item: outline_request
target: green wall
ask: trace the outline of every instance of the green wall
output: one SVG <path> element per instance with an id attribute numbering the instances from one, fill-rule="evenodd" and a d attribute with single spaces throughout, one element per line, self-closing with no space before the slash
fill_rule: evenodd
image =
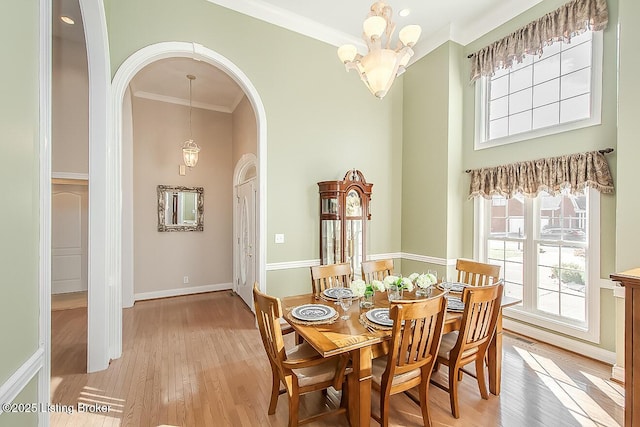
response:
<path id="1" fill-rule="evenodd" d="M 374 184 L 373 190 L 370 250 L 374 253 L 400 251 L 400 242 L 402 159 L 402 81 L 398 81 L 382 101 L 371 95 L 355 73 L 347 73 L 338 60 L 335 47 L 229 10 L 202 0 L 183 0 L 178 7 L 174 0 L 107 0 L 106 7 L 112 70 L 112 75 L 127 57 L 147 45 L 165 41 L 194 41 L 226 57 L 242 70 L 257 89 L 266 110 L 267 132 L 267 263 L 319 259 L 318 212 L 319 201 L 317 181 L 342 179 L 347 170 L 354 168 L 361 170 L 368 181 Z M 267 272 L 267 287 L 269 292 L 280 296 L 308 290 L 309 280 L 300 281 L 298 271 Z M 275 245 L 274 233 L 285 233 L 285 243 Z"/>
<path id="2" fill-rule="evenodd" d="M 468 54 L 474 52 L 564 4 L 566 0 L 546 0 L 531 9 L 462 48 L 453 42 L 447 42 L 410 67 L 404 77 L 403 206 L 403 228 L 402 251 L 416 254 L 450 259 L 473 256 L 474 217 L 472 200 L 467 199 L 469 181 L 463 170 L 612 147 L 617 149 L 616 108 L 616 38 L 617 0 L 608 0 L 610 22 L 604 36 L 602 120 L 601 125 L 482 150 L 474 151 L 475 99 L 475 87 L 469 83 L 470 63 L 466 58 Z M 602 195 L 601 203 L 601 277 L 607 278 L 614 269 L 616 257 L 616 199 L 620 198 L 621 188 L 618 182 L 617 195 Z M 613 351 L 615 347 L 614 329 L 615 307 L 611 290 L 601 290 L 601 347 Z M 435 266 L 413 261 L 403 261 L 403 271 L 422 270 Z M 619 149 L 607 156 L 614 176 Z M 437 268 L 441 274 L 445 273 L 443 266 Z"/>
<path id="3" fill-rule="evenodd" d="M 0 82 L 0 134 L 3 142 L 0 146 L 0 156 L 3 160 L 3 166 L 0 170 L 0 180 L 5 183 L 3 190 L 3 200 L 7 201 L 0 210 L 0 268 L 2 273 L 0 307 L 0 343 L 0 386 L 38 349 L 39 293 L 38 289 L 39 249 L 39 37 L 39 2 L 35 0 L 23 0 L 18 2 L 1 2 L 0 15 L 10 18 L 0 26 L 0 40 L 4 53 L 11 61 L 2 67 Z M 32 414 L 1 414 L 0 426 L 36 425 L 38 419 Z M 37 402 L 37 389 L 34 378 L 17 398 L 16 402 Z"/>
<path id="4" fill-rule="evenodd" d="M 0 417 L 0 427 L 19 427 L 38 426 L 38 413 L 19 413 L 3 413 Z M 34 377 L 12 402 L 16 403 L 31 404 L 37 402 L 37 377 Z"/>

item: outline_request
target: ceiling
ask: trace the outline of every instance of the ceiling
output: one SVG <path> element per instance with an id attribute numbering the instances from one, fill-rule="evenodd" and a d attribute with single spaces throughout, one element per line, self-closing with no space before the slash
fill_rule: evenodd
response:
<path id="1" fill-rule="evenodd" d="M 392 9 L 397 31 L 407 24 L 419 24 L 422 28 L 422 35 L 414 48 L 415 52 L 412 63 L 449 39 L 465 45 L 543 0 L 387 0 Z M 361 37 L 363 20 L 368 13 L 373 0 L 324 0 L 320 2 L 295 0 L 206 0 L 213 3 L 291 30 L 336 46 L 349 43 L 359 46 L 360 53 L 365 53 L 365 46 Z M 197 77 L 193 84 L 193 106 L 231 113 L 242 99 L 243 91 L 231 78 L 222 71 L 206 63 L 187 58 L 171 58 L 152 63 L 139 72 L 131 82 L 131 88 L 134 96 L 188 105 L 188 86 L 187 73 Z M 84 33 L 78 0 L 53 0 L 53 35 L 67 41 L 84 43 Z M 63 24 L 60 19 L 61 14 L 74 18 L 75 25 Z M 403 9 L 411 10 L 408 17 L 399 17 L 398 12 Z"/>

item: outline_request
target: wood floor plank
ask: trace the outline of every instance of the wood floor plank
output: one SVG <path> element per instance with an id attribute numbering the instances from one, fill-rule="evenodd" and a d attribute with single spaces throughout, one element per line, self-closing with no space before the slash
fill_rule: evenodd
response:
<path id="1" fill-rule="evenodd" d="M 271 383 L 270 368 L 252 315 L 241 299 L 227 291 L 140 302 L 123 312 L 123 357 L 112 362 L 106 371 L 86 375 L 86 308 L 52 312 L 52 402 L 67 405 L 97 402 L 111 405 L 111 411 L 106 414 L 74 413 L 51 413 L 51 425 L 55 427 L 68 426 L 281 426 L 287 425 L 288 411 L 286 396 L 281 394 L 275 415 L 267 415 Z M 585 425 L 614 427 L 623 425 L 624 389 L 609 380 L 610 366 L 507 333 L 504 338 L 502 395 L 481 399 L 475 379 L 465 374 L 459 388 L 461 419 L 454 419 L 450 414 L 448 394 L 432 386 L 429 396 L 433 426 L 506 426 L 544 427 Z M 401 394 L 391 397 L 390 426 L 422 426 L 420 409 L 406 396 Z M 339 404 L 339 396 L 334 392 L 324 395 L 320 392 L 302 396 L 300 412 L 304 414 L 316 413 Z M 348 422 L 342 414 L 309 424 L 316 427 L 347 426 Z M 446 383 L 448 374 L 445 366 L 432 377 Z M 378 397 L 374 392 L 372 407 L 378 413 Z M 293 345 L 293 336 L 286 336 L 286 345 Z"/>

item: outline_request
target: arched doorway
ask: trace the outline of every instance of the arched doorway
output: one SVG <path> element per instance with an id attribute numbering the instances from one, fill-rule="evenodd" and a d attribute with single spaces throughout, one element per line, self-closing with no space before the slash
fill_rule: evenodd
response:
<path id="1" fill-rule="evenodd" d="M 132 205 L 127 202 L 133 199 L 133 187 L 130 175 L 124 170 L 124 166 L 132 164 L 132 150 L 126 145 L 131 143 L 130 139 L 123 138 L 123 126 L 125 122 L 123 115 L 123 104 L 130 81 L 140 70 L 150 63 L 166 58 L 183 57 L 191 58 L 206 62 L 228 74 L 244 91 L 255 113 L 257 130 L 256 189 L 257 210 L 255 255 L 256 269 L 258 273 L 257 279 L 263 287 L 266 276 L 266 199 L 266 114 L 261 100 L 255 88 L 246 75 L 228 59 L 209 49 L 195 43 L 179 42 L 165 42 L 146 47 L 138 51 L 125 60 L 116 73 L 112 83 L 113 102 L 112 117 L 112 136 L 109 141 L 111 150 L 116 153 L 117 161 L 110 165 L 109 174 L 122 180 L 121 186 L 123 205 L 122 218 L 118 218 L 118 247 L 122 249 L 121 259 L 122 277 L 121 286 L 116 286 L 116 301 L 121 301 L 123 307 L 130 307 L 134 303 L 133 280 L 133 260 L 131 248 L 133 247 L 133 233 L 122 225 L 132 223 L 132 210 L 125 207 Z M 121 312 L 111 314 L 120 321 L 120 327 L 114 329 L 119 335 L 120 343 L 122 331 Z"/>

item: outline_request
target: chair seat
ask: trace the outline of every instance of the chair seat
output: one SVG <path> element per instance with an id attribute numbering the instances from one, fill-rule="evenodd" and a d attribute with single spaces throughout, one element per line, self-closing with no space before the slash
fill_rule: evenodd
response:
<path id="1" fill-rule="evenodd" d="M 372 361 L 372 381 L 379 385 L 380 385 L 382 380 L 382 376 L 386 368 L 387 364 L 387 357 L 385 356 L 383 357 L 377 358 Z M 420 369 L 415 369 L 408 372 L 399 375 L 395 375 L 392 381 L 393 386 L 403 383 L 420 376 L 421 372 Z"/>
<path id="2" fill-rule="evenodd" d="M 298 379 L 298 383 L 299 387 L 305 387 L 333 380 L 336 374 L 336 370 L 339 362 L 339 358 L 336 357 L 332 358 L 328 358 L 326 362 L 319 365 L 292 370 Z M 308 359 L 322 356 L 306 342 L 287 349 L 287 360 L 293 361 L 297 359 Z M 347 375 L 349 372 L 345 372 Z"/>
<path id="3" fill-rule="evenodd" d="M 294 332 L 294 330 L 292 326 L 282 317 L 279 319 L 281 330 L 283 335 L 286 334 Z"/>
<path id="4" fill-rule="evenodd" d="M 450 352 L 455 345 L 458 339 L 458 331 L 454 331 L 443 335 L 441 341 L 438 353 L 438 357 L 444 359 L 449 360 L 450 356 Z M 478 349 L 476 346 L 463 352 L 462 358 L 465 358 L 473 354 L 477 353 Z"/>

